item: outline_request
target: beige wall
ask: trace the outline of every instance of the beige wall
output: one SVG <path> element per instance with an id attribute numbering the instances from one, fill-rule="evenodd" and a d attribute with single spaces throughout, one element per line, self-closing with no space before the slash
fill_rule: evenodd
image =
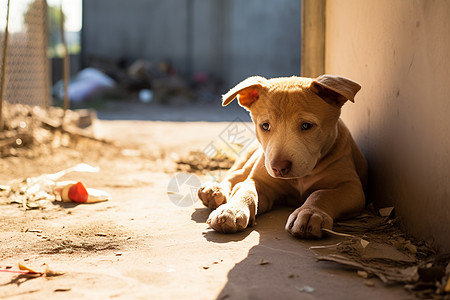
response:
<path id="1" fill-rule="evenodd" d="M 450 60 L 450 1 L 414 0 L 328 0 L 326 6 L 326 40 L 325 69 L 327 73 L 344 75 L 362 84 L 362 89 L 356 98 L 356 103 L 344 105 L 343 118 L 368 158 L 371 170 L 371 199 L 381 206 L 394 205 L 407 230 L 414 235 L 433 243 L 435 247 L 450 251 Z"/>

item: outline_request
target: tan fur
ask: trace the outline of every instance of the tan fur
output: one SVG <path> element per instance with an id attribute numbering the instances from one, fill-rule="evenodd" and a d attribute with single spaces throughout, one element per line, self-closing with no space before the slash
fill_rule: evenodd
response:
<path id="1" fill-rule="evenodd" d="M 199 197 L 205 205 L 215 210 L 211 213 L 207 222 L 211 227 L 220 232 L 231 232 L 242 231 L 249 225 L 254 225 L 256 215 L 270 210 L 275 203 L 299 206 L 287 219 L 286 230 L 295 236 L 302 238 L 317 238 L 322 236 L 322 228 L 332 229 L 334 220 L 355 216 L 363 209 L 365 201 L 363 190 L 367 175 L 367 163 L 343 122 L 339 119 L 341 106 L 348 100 L 354 101 L 354 97 L 360 88 L 358 84 L 344 77 L 324 75 L 315 79 L 298 77 L 267 79 L 257 76 L 246 79 L 223 96 L 223 106 L 227 105 L 237 97 L 241 106 L 249 110 L 255 126 L 255 130 L 260 146 L 251 150 L 236 162 L 222 182 L 205 184 L 199 191 Z M 302 130 L 302 125 L 310 128 Z"/>

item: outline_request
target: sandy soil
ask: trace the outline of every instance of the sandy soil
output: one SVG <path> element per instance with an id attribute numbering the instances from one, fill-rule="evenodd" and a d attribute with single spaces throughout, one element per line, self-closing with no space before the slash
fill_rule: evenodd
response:
<path id="1" fill-rule="evenodd" d="M 82 162 L 101 167 L 99 173 L 73 173 L 62 178 L 84 181 L 87 186 L 105 190 L 112 195 L 111 201 L 94 204 L 51 204 L 44 209 L 23 211 L 17 204 L 1 205 L 0 234 L 0 267 L 12 266 L 15 270 L 19 262 L 40 270 L 45 262 L 54 270 L 64 272 L 63 276 L 28 278 L 9 273 L 0 273 L 0 299 L 110 299 L 302 299 L 413 299 L 401 286 L 385 286 L 376 279 L 370 279 L 374 286 L 370 287 L 352 270 L 342 268 L 332 263 L 317 262 L 308 247 L 331 242 L 297 240 L 284 231 L 285 221 L 293 208 L 279 208 L 258 218 L 256 227 L 250 228 L 241 233 L 231 235 L 217 234 L 204 223 L 210 211 L 198 201 L 188 207 L 180 207 L 171 202 L 167 194 L 168 183 L 177 171 L 173 159 L 192 150 L 202 150 L 228 126 L 229 122 L 183 122 L 123 121 L 97 121 L 95 131 L 102 136 L 113 139 L 122 146 L 118 148 L 91 143 L 76 150 L 62 148 L 49 155 L 31 159 L 13 157 L 2 159 L 0 166 L 0 183 L 5 184 L 8 180 L 55 172 Z M 210 175 L 197 173 L 201 182 L 209 179 Z M 126 148 L 140 151 L 122 151 Z"/>

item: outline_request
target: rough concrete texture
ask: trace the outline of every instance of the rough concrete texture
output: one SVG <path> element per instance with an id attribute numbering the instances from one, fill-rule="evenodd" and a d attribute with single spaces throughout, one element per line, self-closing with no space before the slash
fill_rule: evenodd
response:
<path id="1" fill-rule="evenodd" d="M 173 152 L 181 155 L 191 150 L 201 150 L 229 125 L 228 117 L 222 117 L 226 122 L 170 122 L 123 120 L 119 121 L 100 121 L 95 124 L 97 133 L 138 152 L 115 152 L 107 147 L 87 148 L 85 152 L 55 152 L 52 156 L 33 160 L 8 158 L 2 162 L 2 170 L 8 167 L 9 173 L 2 172 L 0 177 L 2 184 L 11 177 L 36 176 L 42 173 L 57 171 L 80 162 L 101 166 L 100 173 L 73 173 L 63 178 L 81 180 L 91 187 L 107 190 L 112 196 L 112 201 L 89 205 L 52 205 L 43 210 L 24 211 L 15 205 L 1 205 L 0 226 L 0 267 L 12 266 L 14 270 L 19 262 L 38 269 L 46 262 L 53 270 L 66 272 L 62 276 L 50 278 L 18 278 L 14 274 L 0 273 L 0 298 L 21 299 L 204 299 L 413 299 L 401 286 L 385 286 L 375 278 L 369 279 L 375 286 L 367 286 L 366 280 L 358 276 L 355 270 L 346 269 L 332 263 L 316 262 L 310 246 L 332 243 L 332 240 L 307 241 L 295 239 L 284 230 L 285 221 L 293 208 L 282 207 L 258 217 L 256 226 L 237 234 L 220 234 L 209 229 L 205 222 L 210 211 L 198 201 L 191 207 L 180 207 L 173 204 L 166 193 L 168 182 L 176 173 L 171 156 Z M 175 115 L 188 115 L 202 109 L 197 107 L 177 108 Z M 144 116 L 151 113 L 152 107 L 145 108 L 141 105 L 140 111 Z M 207 175 L 198 174 L 200 181 L 208 179 Z M 112 118 L 112 111 L 98 114 L 108 114 Z M 38 234 L 33 229 L 42 230 Z"/>
<path id="2" fill-rule="evenodd" d="M 346 76 L 360 83 L 362 87 L 356 98 L 356 104 L 344 106 L 343 117 L 369 161 L 372 200 L 380 206 L 394 205 L 408 232 L 421 239 L 427 240 L 442 251 L 449 251 L 448 224 L 450 214 L 449 193 L 450 143 L 448 131 L 450 107 L 448 99 L 450 92 L 450 62 L 448 55 L 450 48 L 450 40 L 441 38 L 450 34 L 450 1 L 356 1 L 328 1 L 326 19 L 326 72 Z"/>

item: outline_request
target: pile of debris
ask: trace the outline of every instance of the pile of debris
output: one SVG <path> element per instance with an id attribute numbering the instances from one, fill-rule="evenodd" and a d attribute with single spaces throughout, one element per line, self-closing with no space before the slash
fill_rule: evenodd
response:
<path id="1" fill-rule="evenodd" d="M 90 128 L 88 128 L 92 123 L 95 118 L 95 112 L 91 110 L 67 111 L 57 107 L 49 107 L 47 110 L 37 106 L 32 106 L 21 104 L 14 104 L 4 103 L 3 108 L 4 127 L 0 131 L 0 157 L 15 156 L 32 158 L 42 154 L 49 154 L 53 149 L 61 147 L 68 147 L 78 143 L 82 139 L 94 140 L 103 143 L 108 142 L 94 138 Z"/>
<path id="2" fill-rule="evenodd" d="M 130 99 L 130 95 L 136 95 L 143 103 L 152 102 L 163 104 L 177 104 L 188 103 L 196 101 L 202 103 L 210 101 L 216 101 L 221 87 L 221 81 L 211 74 L 200 72 L 194 74 L 190 77 L 181 75 L 171 63 L 167 61 L 154 62 L 143 59 L 134 60 L 128 59 L 113 60 L 101 57 L 90 56 L 87 60 L 89 67 L 79 72 L 71 81 L 68 88 L 69 97 L 73 103 L 89 101 L 94 99 L 117 98 L 126 98 Z M 53 95 L 61 100 L 63 96 L 63 84 L 61 80 L 53 86 Z"/>
<path id="3" fill-rule="evenodd" d="M 315 246 L 310 248 L 316 255 L 318 261 L 332 261 L 358 270 L 357 274 L 365 279 L 364 283 L 368 286 L 375 286 L 369 277 L 376 276 L 385 284 L 403 284 L 407 290 L 412 291 L 418 298 L 435 299 L 449 299 L 450 293 L 450 255 L 436 254 L 430 246 L 423 242 L 408 236 L 400 228 L 400 222 L 393 217 L 395 212 L 392 207 L 385 212 L 378 212 L 370 205 L 368 210 L 356 218 L 336 223 L 333 230 L 324 230 L 327 234 L 338 238 L 339 242 L 324 246 Z"/>
<path id="4" fill-rule="evenodd" d="M 181 157 L 177 157 L 175 160 L 177 164 L 177 171 L 180 171 L 190 173 L 201 173 L 206 171 L 227 170 L 231 168 L 234 162 L 234 158 L 228 155 L 222 154 L 209 157 L 202 151 L 191 151 L 187 156 Z"/>

